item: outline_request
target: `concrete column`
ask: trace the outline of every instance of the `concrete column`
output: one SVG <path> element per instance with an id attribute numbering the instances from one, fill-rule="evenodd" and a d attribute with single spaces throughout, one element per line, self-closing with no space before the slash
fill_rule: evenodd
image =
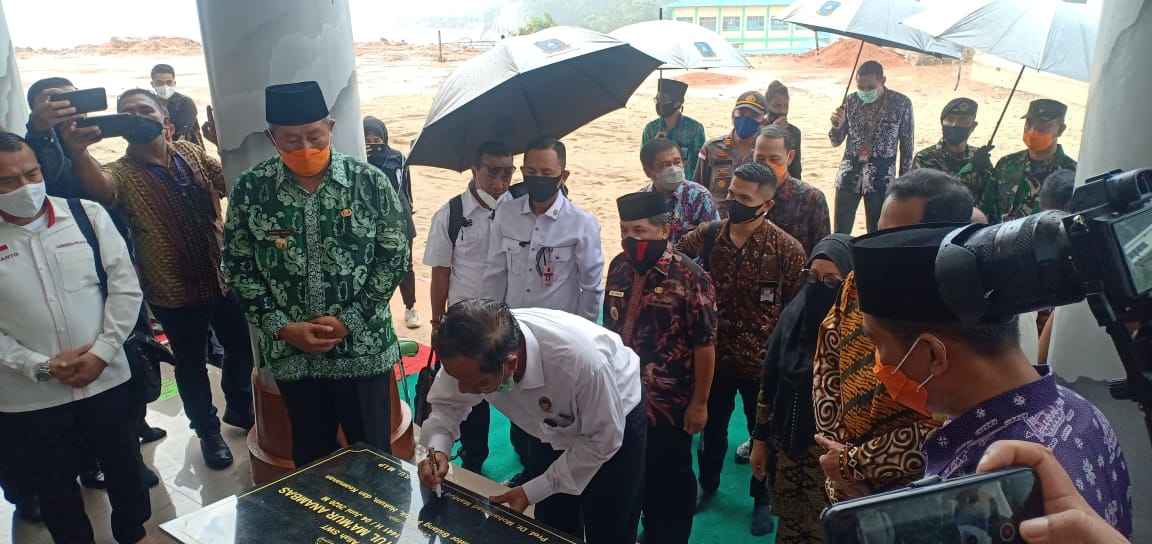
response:
<path id="1" fill-rule="evenodd" d="M 269 85 L 311 80 L 318 81 L 335 120 L 334 149 L 362 159 L 365 155 L 349 6 L 348 0 L 313 1 L 307 0 L 198 0 L 198 10 L 215 117 L 225 175 L 231 185 L 243 171 L 275 154 L 275 149 L 263 134 L 265 128 L 264 88 Z"/>
<path id="2" fill-rule="evenodd" d="M 23 135 L 25 131 L 28 115 L 27 105 L 24 91 L 22 86 L 16 61 L 15 51 L 2 6 L 0 4 L 0 127 L 8 131 Z"/>
<path id="3" fill-rule="evenodd" d="M 1148 57 L 1152 50 L 1152 0 L 1108 0 L 1103 2 L 1101 21 L 1093 62 L 1093 71 L 1077 172 L 1078 184 L 1088 177 L 1116 168 L 1125 170 L 1152 166 L 1149 138 L 1152 133 L 1152 71 L 1148 71 Z M 1086 304 L 1082 303 L 1056 310 L 1050 361 L 1058 376 L 1073 383 L 1073 388 L 1099 405 L 1117 429 L 1132 476 L 1136 531 L 1132 542 L 1142 542 L 1152 538 L 1152 502 L 1140 499 L 1152 496 L 1152 449 L 1139 411 L 1133 402 L 1112 400 L 1107 391 L 1106 380 L 1124 378 L 1123 368 L 1110 339 L 1097 324 Z"/>

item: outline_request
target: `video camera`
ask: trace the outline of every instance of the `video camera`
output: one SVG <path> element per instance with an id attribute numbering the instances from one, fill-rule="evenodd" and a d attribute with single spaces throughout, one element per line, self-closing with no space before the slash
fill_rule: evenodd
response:
<path id="1" fill-rule="evenodd" d="M 1069 304 L 1086 299 L 1096 319 L 1114 340 L 1128 378 L 1111 389 L 1114 397 L 1136 400 L 1142 407 L 1152 436 L 1152 284 L 1152 168 L 1123 172 L 1116 170 L 1089 179 L 1074 191 L 1069 212 L 1048 211 L 997 225 L 971 225 L 959 228 L 946 237 L 938 253 L 935 267 L 940 293 L 955 314 L 965 323 L 992 322 L 1034 310 Z M 1130 326 L 1134 324 L 1139 332 L 1134 340 Z"/>

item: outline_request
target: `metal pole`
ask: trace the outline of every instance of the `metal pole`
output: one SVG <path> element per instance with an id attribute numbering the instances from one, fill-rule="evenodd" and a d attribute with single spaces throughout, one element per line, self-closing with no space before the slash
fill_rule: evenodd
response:
<path id="1" fill-rule="evenodd" d="M 437 30 L 438 42 L 438 61 L 442 63 L 444 62 L 442 47 L 442 40 L 441 31 Z"/>
<path id="2" fill-rule="evenodd" d="M 1027 66 L 1022 66 L 1013 86 L 1009 96 L 1001 113 L 990 137 L 987 145 L 992 145 L 994 138 L 1010 104 L 1018 85 Z"/>
<path id="3" fill-rule="evenodd" d="M 819 32 L 814 30 L 815 47 L 817 55 L 821 54 L 820 53 Z"/>
<path id="4" fill-rule="evenodd" d="M 851 87 L 853 77 L 858 67 L 859 63 L 865 43 L 863 40 L 861 40 L 859 49 L 847 84 L 842 99 L 842 105 L 846 100 Z"/>

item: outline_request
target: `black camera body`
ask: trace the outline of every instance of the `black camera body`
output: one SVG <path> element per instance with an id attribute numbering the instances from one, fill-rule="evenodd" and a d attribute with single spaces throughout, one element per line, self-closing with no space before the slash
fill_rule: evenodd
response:
<path id="1" fill-rule="evenodd" d="M 1114 171 L 1090 179 L 1075 190 L 1070 206 L 1073 212 L 1047 211 L 997 225 L 968 225 L 948 234 L 937 256 L 936 273 L 941 295 L 955 313 L 966 323 L 993 322 L 1034 310 L 1075 303 L 1090 295 L 1102 295 L 1115 318 L 1124 321 L 1148 321 L 1152 314 L 1152 169 L 1139 169 L 1126 172 Z"/>

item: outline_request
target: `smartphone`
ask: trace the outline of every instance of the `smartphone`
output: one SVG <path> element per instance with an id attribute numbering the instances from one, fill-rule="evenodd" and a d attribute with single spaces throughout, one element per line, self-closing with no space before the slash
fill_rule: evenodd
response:
<path id="1" fill-rule="evenodd" d="M 891 544 L 918 543 L 967 544 L 1022 543 L 1017 530 L 1022 521 L 1044 515 L 1040 484 L 1031 468 L 1016 468 L 946 480 L 926 479 L 905 488 L 835 504 L 825 509 L 821 516 L 827 542 L 837 544 Z"/>
<path id="2" fill-rule="evenodd" d="M 94 116 L 77 120 L 76 126 L 82 128 L 96 126 L 100 128 L 102 138 L 125 137 L 142 123 L 145 119 L 133 114 L 112 114 L 114 115 Z"/>
<path id="3" fill-rule="evenodd" d="M 55 101 L 60 101 L 65 100 L 69 101 L 72 107 L 76 109 L 76 113 L 81 114 L 106 110 L 108 108 L 107 99 L 107 94 L 105 88 L 94 88 L 74 91 L 50 96 L 50 100 Z"/>

